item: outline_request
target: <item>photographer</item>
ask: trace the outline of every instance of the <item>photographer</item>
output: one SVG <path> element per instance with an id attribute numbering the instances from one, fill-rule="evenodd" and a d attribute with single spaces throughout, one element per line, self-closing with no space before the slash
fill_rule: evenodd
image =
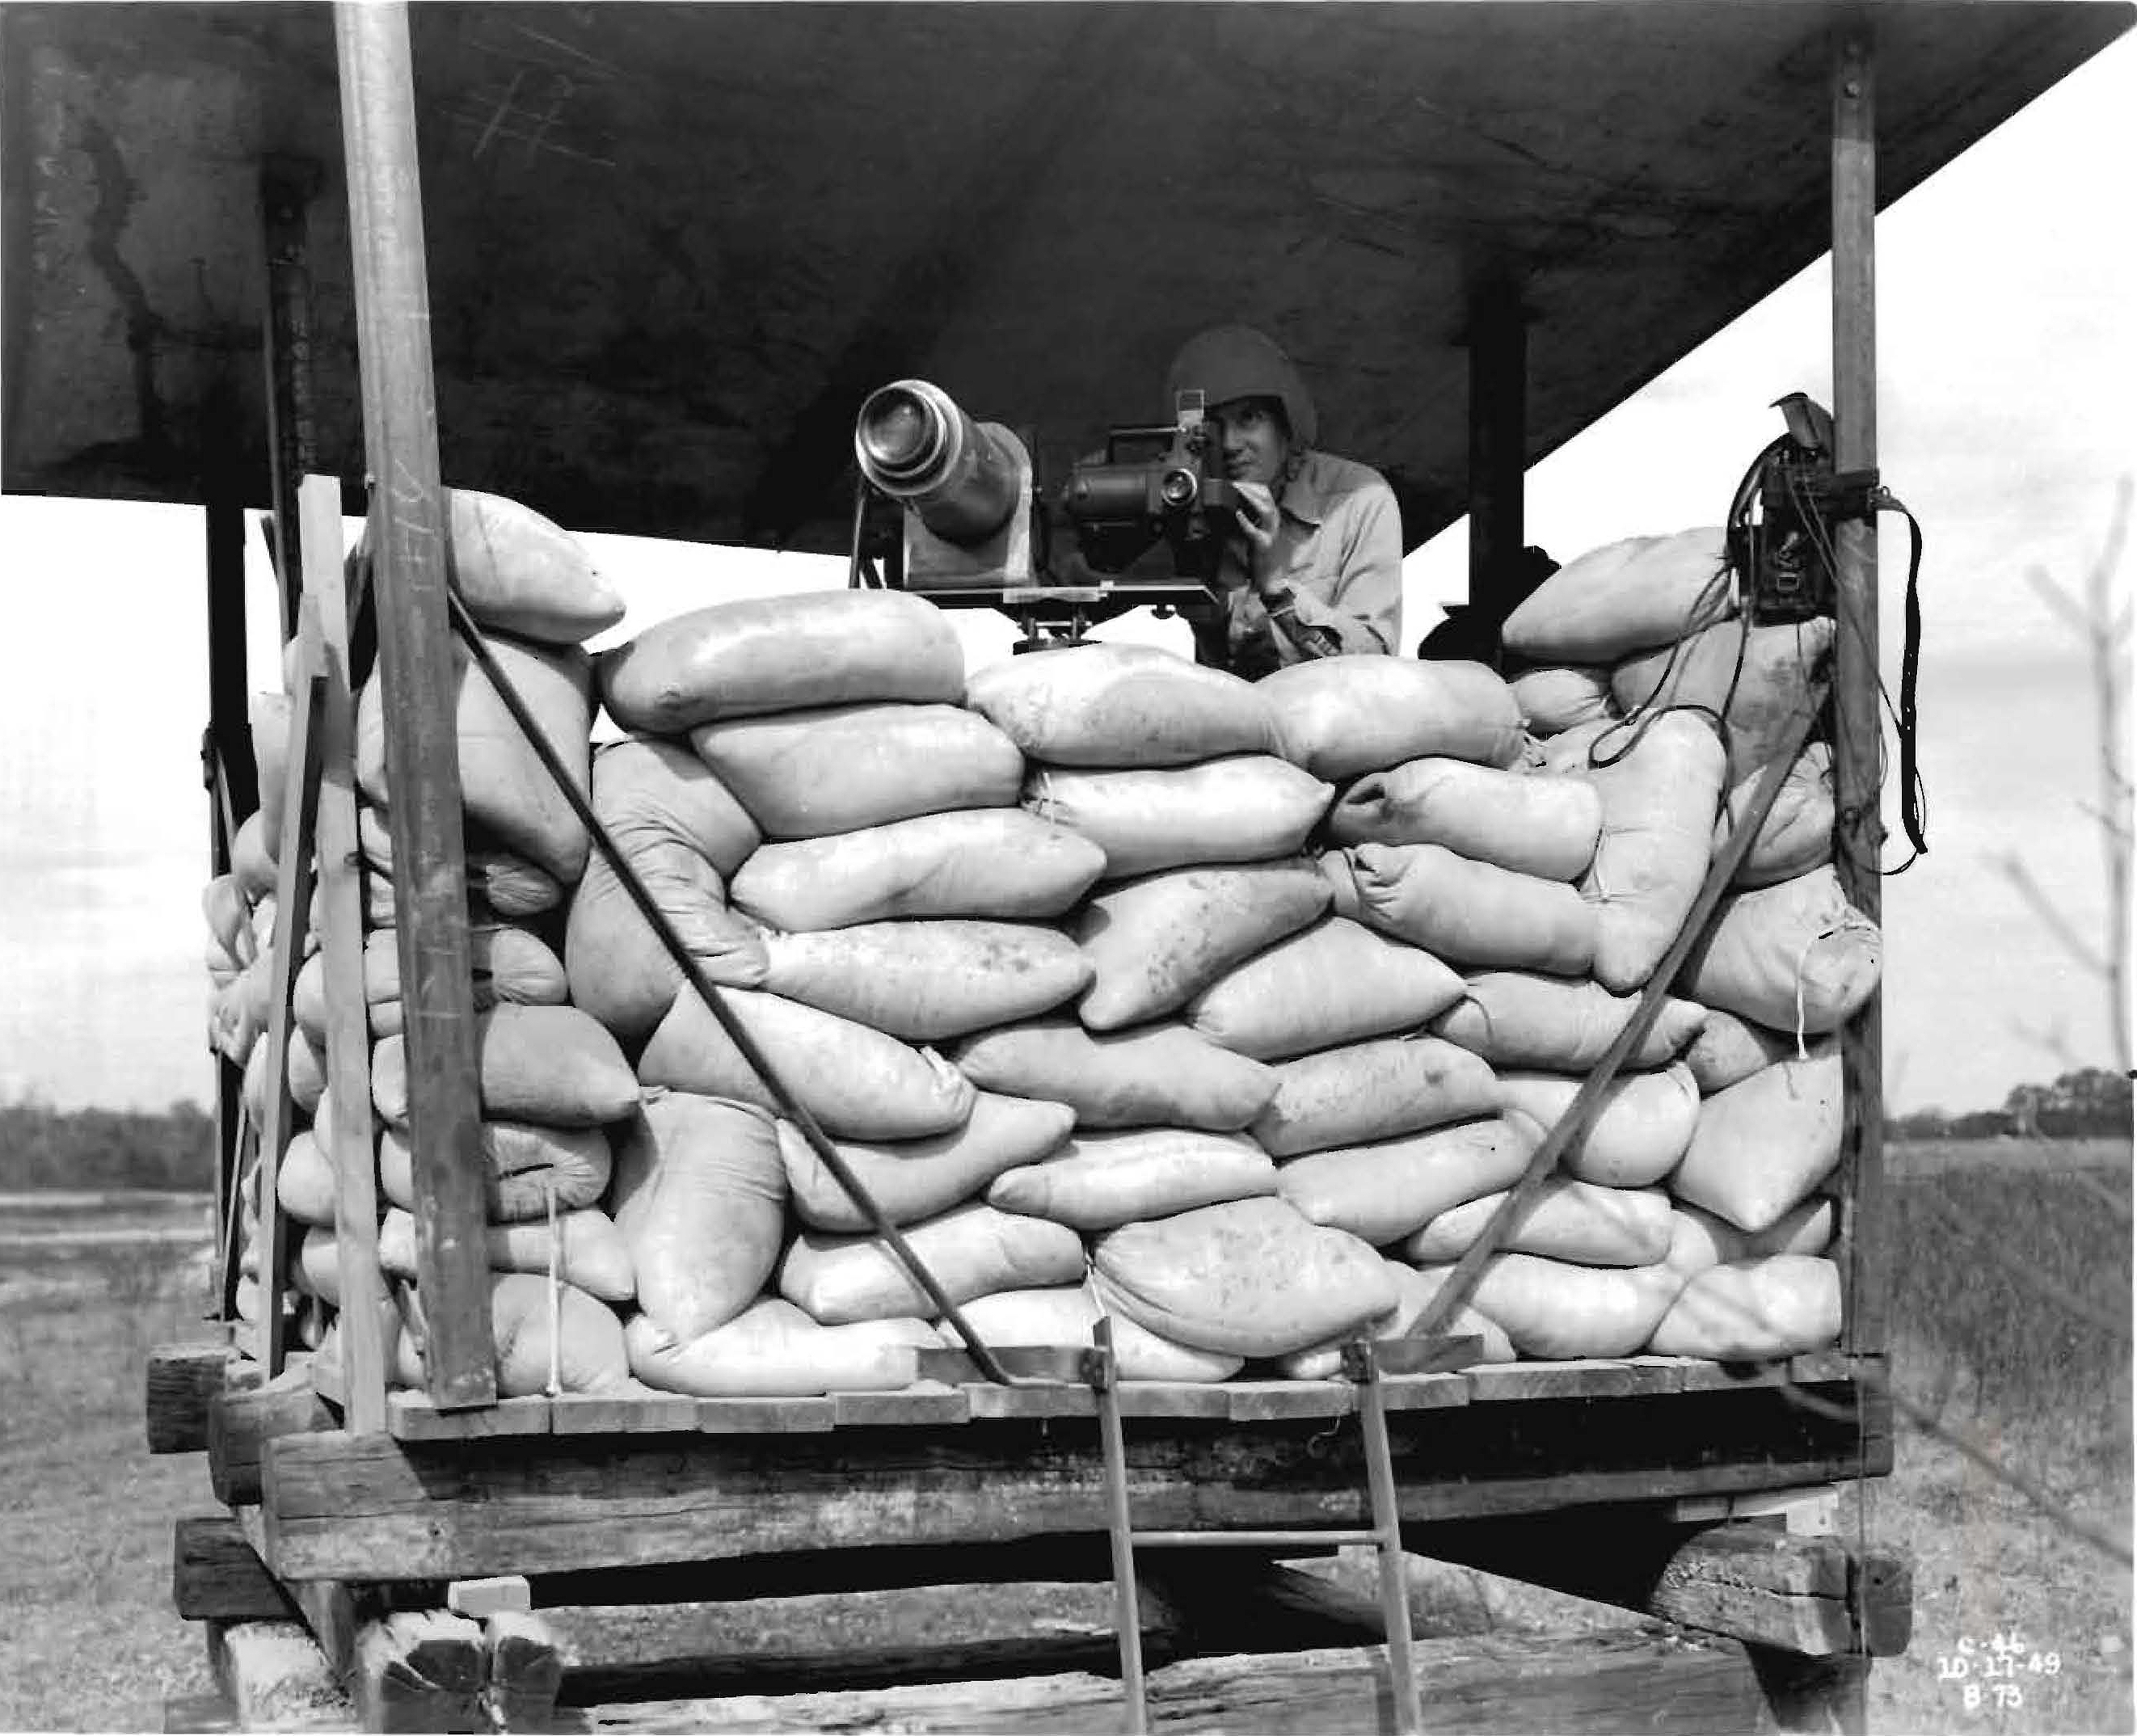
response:
<path id="1" fill-rule="evenodd" d="M 1252 679 L 1310 658 L 1352 653 L 1394 653 L 1399 643 L 1402 551 L 1398 505 L 1385 479 L 1365 465 L 1312 449 L 1318 426 L 1313 402 L 1293 364 L 1270 339 L 1253 328 L 1234 325 L 1205 330 L 1183 346 L 1167 373 L 1166 402 L 1184 389 L 1202 390 L 1210 419 L 1219 426 L 1226 472 L 1243 498 L 1237 530 L 1229 540 L 1215 580 L 1219 605 L 1214 617 L 1195 623 L 1197 659 Z"/>

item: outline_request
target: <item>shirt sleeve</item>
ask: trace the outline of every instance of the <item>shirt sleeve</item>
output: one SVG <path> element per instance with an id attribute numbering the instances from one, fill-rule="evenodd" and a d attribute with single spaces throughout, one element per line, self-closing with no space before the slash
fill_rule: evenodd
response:
<path id="1" fill-rule="evenodd" d="M 1294 586 L 1292 610 L 1273 618 L 1273 625 L 1305 655 L 1395 652 L 1400 642 L 1402 551 L 1400 513 L 1392 490 L 1378 479 L 1341 498 L 1331 508 L 1323 526 L 1323 536 L 1337 557 L 1337 565 L 1325 599 L 1303 586 Z M 1289 630 L 1291 622 L 1319 633 Z M 1332 654 L 1323 635 L 1334 638 Z"/>

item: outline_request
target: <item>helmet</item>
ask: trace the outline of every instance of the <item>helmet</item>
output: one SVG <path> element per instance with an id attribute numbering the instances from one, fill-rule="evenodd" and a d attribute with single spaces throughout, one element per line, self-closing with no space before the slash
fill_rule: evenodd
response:
<path id="1" fill-rule="evenodd" d="M 1318 431 L 1313 401 L 1294 365 L 1270 338 L 1253 328 L 1235 324 L 1209 328 L 1190 339 L 1176 354 L 1167 373 L 1166 415 L 1169 421 L 1180 390 L 1200 388 L 1210 407 L 1240 397 L 1267 396 L 1282 402 L 1293 441 L 1302 446 L 1312 446 Z"/>

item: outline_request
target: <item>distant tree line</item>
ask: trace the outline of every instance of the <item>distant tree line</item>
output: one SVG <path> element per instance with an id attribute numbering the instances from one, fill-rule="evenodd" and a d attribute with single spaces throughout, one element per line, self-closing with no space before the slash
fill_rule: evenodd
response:
<path id="1" fill-rule="evenodd" d="M 214 1123 L 211 1116 L 196 1104 L 179 1101 L 162 1111 L 59 1109 L 33 1099 L 0 1104 L 0 1192 L 38 1189 L 91 1189 L 212 1190 L 215 1184 Z"/>
<path id="2" fill-rule="evenodd" d="M 2126 1074 L 2093 1067 L 2066 1072 L 2049 1084 L 2023 1084 L 2012 1089 L 2001 1107 L 1953 1114 L 1933 1108 L 1886 1120 L 1887 1137 L 1902 1140 L 1963 1140 L 2003 1137 L 2077 1138 L 2128 1138 L 2132 1135 L 2132 1079 Z"/>

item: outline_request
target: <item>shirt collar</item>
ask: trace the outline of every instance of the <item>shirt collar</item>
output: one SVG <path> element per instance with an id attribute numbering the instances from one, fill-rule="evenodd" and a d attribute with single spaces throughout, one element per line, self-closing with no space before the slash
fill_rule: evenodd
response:
<path id="1" fill-rule="evenodd" d="M 1310 451 L 1304 455 L 1296 474 L 1285 486 L 1279 503 L 1283 513 L 1317 528 L 1322 524 L 1332 501 L 1326 474 L 1318 454 Z"/>

